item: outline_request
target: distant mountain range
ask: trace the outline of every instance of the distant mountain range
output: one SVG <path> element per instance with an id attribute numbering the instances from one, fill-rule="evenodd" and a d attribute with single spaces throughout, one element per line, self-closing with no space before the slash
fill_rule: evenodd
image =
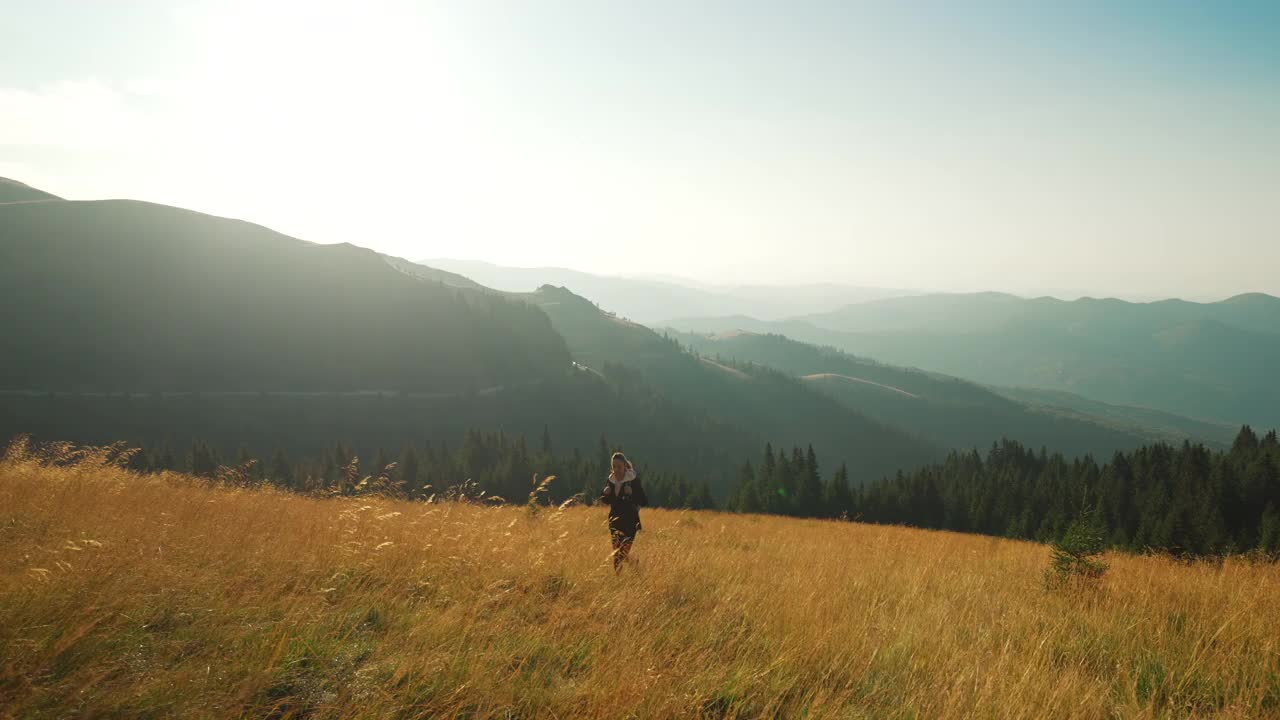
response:
<path id="1" fill-rule="evenodd" d="M 736 478 L 737 466 L 769 443 L 812 446 L 825 463 L 848 462 L 853 480 L 866 481 L 938 459 L 950 448 L 986 447 L 1003 436 L 1068 452 L 1103 455 L 1155 439 L 1224 441 L 1222 426 L 1034 390 L 996 391 L 958 378 L 894 367 L 775 336 L 665 337 L 598 299 L 555 285 L 503 292 L 453 267 L 428 267 L 349 244 L 316 245 L 249 223 L 139 201 L 63 201 L 12 180 L 0 183 L 12 199 L 0 205 L 0 433 L 34 432 L 40 437 L 96 442 L 120 439 L 183 444 L 197 437 L 229 447 L 248 445 L 262 453 L 277 445 L 306 452 L 341 439 L 366 452 L 430 438 L 457 443 L 469 427 L 534 436 L 547 429 L 561 446 L 593 451 L 605 436 L 656 465 L 708 480 L 722 497 Z M 653 314 L 710 303 L 766 302 L 766 295 L 678 294 L 657 282 L 569 276 L 595 290 L 630 288 L 636 301 L 667 292 Z M 969 320 L 958 310 L 944 323 L 961 337 L 1037 327 L 1036 322 L 1006 308 L 1007 320 Z M 857 310 L 775 324 L 821 337 L 892 337 L 891 331 L 856 333 L 819 327 L 818 322 L 858 324 Z M 903 307 L 904 337 L 944 335 L 914 297 L 851 306 Z M 1200 321 L 1263 337 L 1268 313 L 1246 298 L 1233 304 L 1247 330 L 1214 316 Z M 1074 360 L 1070 343 L 1063 339 L 1053 346 Z M 789 309 L 819 301 L 811 298 L 791 298 Z M 1001 384 L 1019 384 L 1016 373 L 1009 369 Z M 1077 345 L 1092 348 L 1087 326 Z M 1173 334 L 1164 342 L 1195 340 Z"/>
<path id="2" fill-rule="evenodd" d="M 993 293 L 894 298 L 851 305 L 836 311 L 773 322 L 748 317 L 690 318 L 670 323 L 677 329 L 707 333 L 734 330 L 782 334 L 797 340 L 835 347 L 864 357 L 959 376 L 986 384 L 1059 390 L 1115 405 L 1138 406 L 1225 424 L 1249 423 L 1268 428 L 1280 423 L 1280 299 L 1262 294 L 1241 295 L 1218 303 L 1195 303 L 1176 300 L 1148 303 L 1085 299 L 1068 302 L 1049 298 L 1028 299 Z"/>
<path id="3" fill-rule="evenodd" d="M 946 446 L 918 435 L 913 428 L 893 425 L 875 416 L 832 400 L 793 377 L 767 369 L 732 367 L 692 353 L 646 327 L 602 312 L 589 301 L 565 289 L 546 286 L 530 296 L 549 316 L 556 330 L 564 337 L 577 361 L 606 376 L 656 389 L 668 402 L 727 425 L 744 425 L 757 435 L 782 446 L 811 444 L 833 462 L 848 462 L 852 473 L 860 480 L 881 477 L 926 456 L 940 456 Z"/>
<path id="4" fill-rule="evenodd" d="M 349 244 L 316 245 L 249 223 L 146 202 L 48 200 L 27 188 L 23 200 L 0 205 L 0 436 L 30 431 L 43 438 L 98 442 L 120 439 L 185 444 L 197 437 L 232 448 L 244 444 L 266 452 L 278 444 L 303 453 L 341 439 L 365 452 L 429 438 L 457 443 L 469 427 L 538 436 L 545 426 L 561 446 L 593 450 L 605 435 L 656 466 L 679 470 L 725 491 L 740 463 L 758 455 L 766 442 L 811 443 L 826 457 L 850 460 L 854 479 L 869 479 L 940 457 L 944 449 L 901 429 L 886 426 L 784 376 L 751 376 L 704 362 L 647 328 L 614 317 L 567 290 L 547 288 L 531 293 L 496 292 L 456 273 L 407 262 Z"/>
<path id="5" fill-rule="evenodd" d="M 672 318 L 699 315 L 745 314 L 767 319 L 779 319 L 798 315 L 827 311 L 847 304 L 912 294 L 912 291 L 831 284 L 787 286 L 752 285 L 713 287 L 657 278 L 607 276 L 554 267 L 532 268 L 506 267 L 478 261 L 443 259 L 426 259 L 421 264 L 458 273 L 491 288 L 513 292 L 529 292 L 546 285 L 570 288 L 577 294 L 590 299 L 603 309 L 641 323 L 659 325 Z"/>
<path id="6" fill-rule="evenodd" d="M 1137 408 L 1113 406 L 1054 391 L 991 388 L 940 374 L 887 365 L 836 350 L 803 343 L 775 334 L 758 334 L 738 331 L 714 335 L 672 332 L 672 336 L 693 349 L 724 362 L 750 362 L 782 370 L 827 393 L 852 409 L 899 427 L 910 428 L 932 442 L 954 448 L 981 447 L 997 437 L 1010 436 L 1032 447 L 1049 447 L 1070 455 L 1109 455 L 1111 451 L 1157 441 L 1178 442 L 1191 438 L 1221 447 L 1228 445 L 1238 428 Z"/>
<path id="7" fill-rule="evenodd" d="M 1062 332 L 1079 336 L 1091 331 L 1103 331 L 1107 333 L 1140 332 L 1150 328 L 1171 328 L 1197 322 L 1215 322 L 1252 332 L 1280 334 L 1280 298 L 1258 293 L 1239 295 L 1216 303 L 1199 303 L 1173 299 L 1146 303 L 1137 303 L 1114 299 L 1082 298 L 1071 302 L 1049 297 L 1030 299 L 1002 293 L 975 293 L 971 294 L 939 294 L 895 298 L 849 305 L 839 309 L 795 318 L 827 329 L 860 333 L 926 333 L 942 335 L 979 334 L 1031 327 L 1060 328 Z"/>

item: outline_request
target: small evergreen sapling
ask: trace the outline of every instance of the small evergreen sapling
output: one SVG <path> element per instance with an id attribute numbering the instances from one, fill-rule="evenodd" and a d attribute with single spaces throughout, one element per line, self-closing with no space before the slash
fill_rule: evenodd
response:
<path id="1" fill-rule="evenodd" d="M 1068 582 L 1093 582 L 1101 578 L 1108 566 L 1100 558 L 1105 549 L 1103 533 L 1097 521 L 1096 513 L 1091 509 L 1083 512 L 1071 523 L 1061 539 L 1053 544 L 1051 564 L 1046 574 L 1046 581 L 1051 586 L 1059 586 Z"/>

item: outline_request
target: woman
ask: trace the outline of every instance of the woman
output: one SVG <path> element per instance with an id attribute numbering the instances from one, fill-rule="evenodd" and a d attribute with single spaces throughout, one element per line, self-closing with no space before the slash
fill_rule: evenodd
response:
<path id="1" fill-rule="evenodd" d="M 599 500 L 610 505 L 609 525 L 612 541 L 615 572 L 619 572 L 623 562 L 627 560 L 633 542 L 637 533 L 641 528 L 638 507 L 647 505 L 647 497 L 630 461 L 620 452 L 615 452 L 611 459 L 611 472 Z"/>

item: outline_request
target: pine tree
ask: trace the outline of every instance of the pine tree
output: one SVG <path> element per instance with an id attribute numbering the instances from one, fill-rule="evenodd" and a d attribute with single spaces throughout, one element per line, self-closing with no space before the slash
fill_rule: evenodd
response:
<path id="1" fill-rule="evenodd" d="M 739 512 L 750 513 L 760 513 L 763 509 L 756 482 L 755 473 L 750 462 L 746 462 L 739 473 L 739 486 L 734 499 L 733 508 Z"/>
<path id="2" fill-rule="evenodd" d="M 709 486 L 706 481 L 701 481 L 696 487 L 692 489 L 685 503 L 685 506 L 697 510 L 703 510 L 714 509 L 715 505 Z"/>
<path id="3" fill-rule="evenodd" d="M 345 447 L 340 442 L 335 445 L 333 452 L 333 457 L 335 465 L 340 469 L 348 465 L 354 453 Z"/>
<path id="4" fill-rule="evenodd" d="M 778 465 L 771 443 L 766 443 L 764 454 L 759 472 L 757 476 L 757 486 L 763 512 L 771 514 L 782 514 L 786 507 L 785 491 L 780 482 Z"/>
<path id="5" fill-rule="evenodd" d="M 142 446 L 133 448 L 134 452 L 129 457 L 126 467 L 130 470 L 137 473 L 148 473 L 153 471 L 152 468 L 151 458 Z"/>
<path id="6" fill-rule="evenodd" d="M 417 453 L 411 444 L 406 444 L 402 451 L 396 471 L 396 477 L 403 485 L 404 490 L 412 497 L 421 497 L 422 485 L 420 481 L 420 461 Z"/>
<path id="7" fill-rule="evenodd" d="M 776 504 L 773 511 L 777 514 L 795 515 L 795 487 L 794 468 L 785 450 L 779 448 L 775 471 L 776 481 L 775 479 L 776 494 L 773 500 Z"/>
<path id="8" fill-rule="evenodd" d="M 1260 522 L 1260 537 L 1258 545 L 1258 549 L 1267 554 L 1274 555 L 1280 552 L 1280 510 L 1276 504 L 1268 504 L 1262 514 Z"/>
<path id="9" fill-rule="evenodd" d="M 391 460 L 384 448 L 379 447 L 376 452 L 374 464 L 369 471 L 375 476 L 381 473 L 387 466 L 392 464 Z"/>
<path id="10" fill-rule="evenodd" d="M 597 461 L 598 473 L 602 479 L 611 471 L 611 452 L 605 435 L 601 434 L 598 448 Z"/>
<path id="11" fill-rule="evenodd" d="M 1107 565 L 1099 559 L 1105 548 L 1101 529 L 1096 522 L 1096 515 L 1090 511 L 1085 511 L 1073 521 L 1061 539 L 1053 544 L 1051 566 L 1046 578 L 1052 586 L 1070 580 L 1096 580 L 1106 572 Z"/>
<path id="12" fill-rule="evenodd" d="M 581 489 L 582 502 L 587 505 L 592 505 L 599 496 L 602 489 L 602 478 L 598 478 L 595 473 L 595 466 L 585 462 L 578 449 L 574 447 L 573 456 L 573 465 L 578 471 L 582 478 Z"/>
<path id="13" fill-rule="evenodd" d="M 160 450 L 158 461 L 152 464 L 156 469 L 168 471 L 172 471 L 177 469 L 177 464 L 172 451 L 167 441 Z"/>
<path id="14" fill-rule="evenodd" d="M 816 457 L 812 445 L 809 445 L 801 467 L 799 473 L 796 502 L 798 514 L 807 517 L 822 517 L 828 514 L 824 505 L 824 491 Z"/>
<path id="15" fill-rule="evenodd" d="M 192 475 L 211 478 L 215 475 L 219 463 L 215 452 L 205 443 L 197 440 L 193 444 L 188 459 L 188 469 Z"/>
<path id="16" fill-rule="evenodd" d="M 1241 462 L 1248 462 L 1256 452 L 1259 446 L 1259 441 L 1256 434 L 1249 425 L 1243 425 L 1232 444 L 1231 455 Z"/>
<path id="17" fill-rule="evenodd" d="M 338 467 L 334 461 L 333 453 L 326 453 L 323 458 L 320 468 L 320 481 L 323 487 L 330 487 L 337 481 L 338 475 Z"/>
<path id="18" fill-rule="evenodd" d="M 273 482 L 282 487 L 296 487 L 293 470 L 283 449 L 277 448 L 274 452 L 268 473 Z"/>
<path id="19" fill-rule="evenodd" d="M 852 495 L 848 483 L 848 470 L 846 465 L 842 463 L 840 467 L 833 476 L 831 482 L 827 487 L 824 502 L 828 516 L 835 517 L 851 517 L 853 513 Z"/>

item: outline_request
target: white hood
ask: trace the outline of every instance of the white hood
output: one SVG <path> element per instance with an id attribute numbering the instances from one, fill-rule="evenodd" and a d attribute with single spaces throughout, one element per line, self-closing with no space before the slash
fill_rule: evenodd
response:
<path id="1" fill-rule="evenodd" d="M 623 485 L 634 480 L 636 478 L 636 474 L 633 468 L 628 468 L 621 481 L 616 480 L 611 473 L 608 478 L 608 482 L 612 483 L 616 495 L 621 496 L 621 490 Z"/>

